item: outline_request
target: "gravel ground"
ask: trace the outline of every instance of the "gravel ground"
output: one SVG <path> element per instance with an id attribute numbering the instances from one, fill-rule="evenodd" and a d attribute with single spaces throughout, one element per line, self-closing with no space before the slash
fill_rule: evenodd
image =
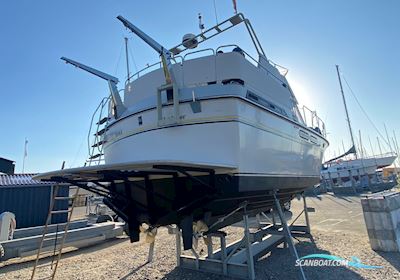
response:
<path id="1" fill-rule="evenodd" d="M 148 244 L 141 242 L 131 244 L 125 236 L 102 244 L 64 254 L 57 271 L 57 279 L 195 279 L 203 280 L 210 279 L 229 279 L 216 275 L 176 268 L 175 251 L 175 237 L 168 234 L 166 229 L 160 228 L 157 238 L 153 263 L 146 264 L 148 249 Z M 333 254 L 348 259 L 356 255 L 364 264 L 384 266 L 383 268 L 372 270 L 337 267 L 305 267 L 305 272 L 308 279 L 400 279 L 400 253 L 378 253 L 371 250 L 366 236 L 349 233 L 334 233 L 329 231 L 313 230 L 314 244 L 308 239 L 301 239 L 296 245 L 300 256 L 315 253 Z M 259 260 L 256 264 L 256 273 L 257 279 L 296 279 L 298 275 L 298 270 L 294 265 L 294 261 L 288 249 L 279 248 Z M 0 263 L 0 279 L 29 279 L 34 261 L 26 259 L 16 259 Z M 231 241 L 237 238 L 242 234 L 242 229 L 238 227 L 228 227 L 225 229 L 229 234 Z M 50 271 L 49 267 L 42 267 L 38 272 L 37 276 L 44 276 L 46 271 Z M 49 263 L 52 258 L 42 259 L 41 263 Z"/>

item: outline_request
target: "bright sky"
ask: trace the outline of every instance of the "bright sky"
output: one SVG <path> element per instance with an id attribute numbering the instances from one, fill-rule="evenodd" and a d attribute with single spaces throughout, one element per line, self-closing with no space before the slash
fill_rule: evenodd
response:
<path id="1" fill-rule="evenodd" d="M 125 80 L 125 63 L 123 49 L 123 37 L 128 35 L 134 60 L 138 68 L 157 60 L 157 54 L 127 31 L 115 17 L 121 14 L 169 48 L 179 42 L 185 33 L 198 33 L 197 13 L 202 12 L 206 28 L 215 24 L 213 0 L 145 1 L 119 1 L 79 0 L 59 1 L 3 0 L 0 4 L 0 41 L 1 123 L 0 156 L 16 160 L 16 172 L 21 172 L 25 137 L 29 140 L 25 168 L 26 172 L 39 172 L 59 169 L 65 159 L 67 167 L 81 166 L 87 156 L 86 138 L 92 114 L 102 98 L 108 94 L 107 84 L 103 81 L 63 63 L 59 58 L 65 56 L 95 67 Z M 316 110 L 325 122 L 329 133 L 327 138 L 331 143 L 326 158 L 342 150 L 342 139 L 346 147 L 350 147 L 350 138 L 347 131 L 344 112 L 334 65 L 339 64 L 346 78 L 362 105 L 376 125 L 384 133 L 384 122 L 392 138 L 394 129 L 400 141 L 398 109 L 400 102 L 399 82 L 400 74 L 400 2 L 395 0 L 376 1 L 372 0 L 340 0 L 332 1 L 310 0 L 285 0 L 275 1 L 237 0 L 238 9 L 250 19 L 269 58 L 289 69 L 288 78 L 300 103 Z M 377 154 L 376 132 L 362 113 L 346 86 L 351 121 L 356 135 L 360 129 L 366 150 L 371 151 L 368 139 L 368 135 Z M 220 21 L 233 15 L 232 0 L 216 0 L 217 15 Z M 227 34 L 221 44 L 237 43 L 247 50 L 250 46 L 248 38 L 242 33 L 231 32 Z M 131 58 L 131 69 L 136 69 Z"/>

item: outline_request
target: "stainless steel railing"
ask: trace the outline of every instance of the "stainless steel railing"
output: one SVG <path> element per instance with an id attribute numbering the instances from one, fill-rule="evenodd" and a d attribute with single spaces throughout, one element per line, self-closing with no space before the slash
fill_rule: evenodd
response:
<path id="1" fill-rule="evenodd" d="M 325 137 L 326 137 L 326 130 L 325 125 L 321 118 L 317 115 L 316 111 L 314 111 L 305 106 L 303 106 L 300 110 L 301 117 L 302 117 L 304 122 L 307 127 L 310 127 L 318 132 Z"/>

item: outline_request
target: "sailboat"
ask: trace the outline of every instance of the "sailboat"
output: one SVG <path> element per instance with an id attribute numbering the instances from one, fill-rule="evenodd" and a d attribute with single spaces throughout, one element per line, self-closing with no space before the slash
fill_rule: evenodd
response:
<path id="1" fill-rule="evenodd" d="M 390 152 L 385 154 L 375 155 L 366 158 L 362 153 L 361 157 L 357 152 L 357 149 L 355 144 L 353 132 L 350 120 L 340 73 L 338 64 L 336 67 L 343 103 L 345 110 L 347 123 L 352 144 L 352 147 L 347 152 L 324 163 L 321 171 L 321 175 L 323 182 L 328 182 L 328 184 L 346 184 L 348 181 L 352 186 L 355 183 L 361 183 L 362 178 L 366 178 L 368 182 L 375 174 L 376 170 L 391 165 L 396 160 L 397 156 L 395 153 Z M 345 159 L 345 156 L 354 155 L 354 158 L 350 159 Z"/>
<path id="2" fill-rule="evenodd" d="M 95 135 L 96 142 L 90 147 L 101 152 L 90 155 L 90 160 L 104 159 L 104 163 L 40 174 L 37 179 L 68 183 L 87 189 L 105 197 L 103 202 L 127 222 L 131 241 L 138 241 L 140 224 L 145 223 L 152 228 L 175 223 L 182 231 L 185 249 L 191 248 L 193 228 L 191 224 L 201 221 L 211 232 L 242 219 L 243 211 L 251 215 L 272 209 L 276 196 L 283 205 L 310 186 L 319 182 L 323 154 L 328 145 L 324 124 L 315 112 L 310 112 L 308 124 L 299 109 L 296 98 L 286 78 L 287 69 L 275 64 L 267 58 L 250 22 L 241 12 L 197 35 L 186 33 L 181 43 L 171 48 L 166 48 L 122 16 L 117 17 L 124 25 L 157 52 L 161 60 L 129 76 L 126 80 L 122 98 L 117 87 L 119 79 L 73 60 L 63 57 L 64 61 L 107 81 L 110 91 L 110 97 L 100 105 L 108 109 L 108 115 L 99 119 Z M 197 49 L 202 43 L 241 24 L 245 26 L 257 54 L 257 59 L 236 44 L 217 46 L 213 48 Z"/>

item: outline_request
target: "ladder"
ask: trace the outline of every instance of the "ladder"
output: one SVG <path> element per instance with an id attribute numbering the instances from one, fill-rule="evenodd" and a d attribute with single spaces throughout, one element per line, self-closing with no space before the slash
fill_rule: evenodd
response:
<path id="1" fill-rule="evenodd" d="M 43 231 L 34 266 L 30 280 L 35 279 L 35 274 L 38 268 L 49 266 L 50 267 L 51 275 L 46 277 L 45 276 L 40 279 L 54 279 L 59 262 L 61 258 L 62 252 L 63 247 L 67 236 L 68 229 L 71 219 L 77 198 L 79 194 L 79 188 L 77 188 L 75 194 L 72 196 L 59 196 L 60 185 L 58 184 L 53 187 L 52 198 L 50 202 L 49 210 L 46 222 Z M 61 223 L 57 224 L 57 228 L 55 233 L 48 233 L 48 229 L 54 214 L 61 214 L 66 212 L 68 216 L 66 223 Z M 71 202 L 71 206 L 66 210 L 59 210 L 55 209 L 56 203 L 58 201 L 64 201 L 67 200 Z M 49 251 L 52 251 L 52 260 L 50 264 L 39 265 L 39 259 L 45 255 L 49 256 Z M 61 225 L 61 231 L 59 234 L 58 229 Z M 48 243 L 51 242 L 51 245 Z"/>
<path id="2" fill-rule="evenodd" d="M 98 165 L 104 162 L 104 156 L 103 145 L 107 142 L 105 139 L 105 133 L 107 130 L 107 126 L 110 119 L 107 112 L 105 110 L 109 104 L 110 100 L 110 96 L 103 98 L 98 106 L 92 116 L 89 132 L 87 137 L 88 147 L 88 158 L 85 164 L 90 165 L 88 166 L 94 165 Z M 94 120 L 97 119 L 97 122 Z M 102 115 L 106 114 L 106 116 Z"/>
<path id="3" fill-rule="evenodd" d="M 243 14 L 239 13 L 224 21 L 211 28 L 208 29 L 192 38 L 193 41 L 197 41 L 198 43 L 199 44 L 205 41 L 210 39 L 215 36 L 241 23 L 241 22 L 245 22 L 248 29 L 251 28 L 248 26 L 249 22 L 244 18 Z M 172 54 L 176 56 L 190 48 L 189 46 L 185 46 L 185 42 L 183 42 L 169 50 Z M 249 31 L 251 30 L 252 32 L 252 27 Z M 257 41 L 258 43 L 258 38 Z"/>

